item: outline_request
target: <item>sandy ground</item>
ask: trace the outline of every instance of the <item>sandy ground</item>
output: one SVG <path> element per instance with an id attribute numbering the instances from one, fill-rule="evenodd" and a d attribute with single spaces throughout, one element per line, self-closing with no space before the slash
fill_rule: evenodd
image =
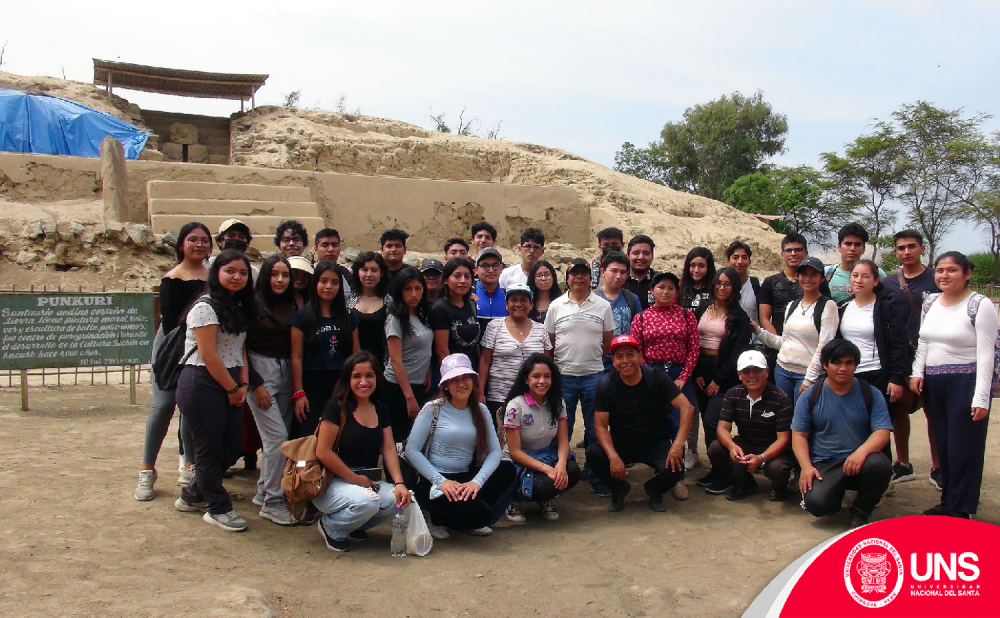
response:
<path id="1" fill-rule="evenodd" d="M 639 484 L 650 475 L 641 465 L 629 473 L 635 487 L 622 514 L 607 513 L 606 501 L 580 486 L 559 500 L 561 520 L 545 523 L 532 507 L 527 525 L 498 524 L 492 538 L 476 538 L 460 533 L 436 544 L 429 557 L 390 558 L 387 525 L 373 531 L 371 540 L 342 555 L 327 551 L 315 528 L 281 528 L 257 517 L 251 477 L 238 476 L 227 482 L 237 510 L 251 522 L 246 534 L 225 533 L 171 507 L 180 490 L 175 482 L 176 438 L 172 430 L 163 446 L 156 500 L 138 503 L 132 497 L 149 399 L 148 388 L 140 388 L 140 406 L 128 407 L 127 387 L 123 386 L 32 388 L 30 412 L 20 412 L 17 389 L 0 388 L 0 566 L 0 614 L 26 616 L 175 616 L 195 611 L 208 616 L 335 616 L 346 615 L 445 616 L 567 615 L 572 616 L 737 616 L 774 576 L 803 552 L 846 529 L 846 512 L 816 521 L 794 503 L 772 504 L 761 493 L 735 504 L 692 487 L 691 499 L 680 504 L 667 497 L 668 513 L 650 512 Z M 937 492 L 923 479 L 902 485 L 876 511 L 876 519 L 913 514 L 937 502 Z M 993 459 L 983 484 L 979 519 L 1000 525 L 1000 468 Z M 914 416 L 914 460 L 918 472 L 926 474 L 929 464 L 922 415 Z M 992 427 L 988 449 L 995 454 L 1000 446 L 1000 428 Z M 989 423 L 1000 423 L 996 410 Z"/>

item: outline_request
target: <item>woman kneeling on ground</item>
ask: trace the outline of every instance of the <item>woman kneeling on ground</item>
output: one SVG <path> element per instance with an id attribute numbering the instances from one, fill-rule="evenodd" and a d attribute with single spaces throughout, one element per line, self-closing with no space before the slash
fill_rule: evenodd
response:
<path id="1" fill-rule="evenodd" d="M 316 451 L 317 459 L 336 476 L 324 494 L 311 502 L 323 514 L 318 523 L 320 534 L 329 549 L 340 552 L 351 550 L 348 540 L 367 541 L 366 531 L 392 516 L 396 511 L 409 505 L 410 495 L 402 480 L 387 406 L 376 400 L 382 390 L 381 365 L 371 352 L 359 351 L 345 361 L 331 399 L 325 408 L 319 426 Z M 394 485 L 371 479 L 382 471 L 377 467 L 380 454 Z"/>
<path id="2" fill-rule="evenodd" d="M 514 493 L 515 500 L 508 507 L 506 514 L 507 520 L 520 523 L 526 521 L 523 510 L 523 501 L 539 502 L 543 519 L 551 521 L 557 520 L 559 515 L 555 507 L 555 497 L 576 485 L 580 478 L 580 468 L 571 456 L 567 426 L 567 415 L 562 396 L 561 376 L 554 362 L 543 354 L 534 353 L 522 364 L 508 396 L 501 421 L 510 457 L 516 467 L 517 474 Z"/>
<path id="3" fill-rule="evenodd" d="M 406 458 L 419 475 L 415 490 L 415 496 L 422 509 L 430 513 L 432 537 L 440 539 L 449 537 L 448 528 L 460 529 L 478 536 L 486 536 L 492 533 L 490 526 L 498 520 L 509 504 L 515 475 L 514 465 L 501 459 L 501 449 L 486 406 L 478 401 L 476 386 L 479 376 L 473 369 L 470 359 L 463 354 L 451 354 L 442 361 L 440 387 L 444 398 L 428 402 L 415 419 L 406 447 Z"/>

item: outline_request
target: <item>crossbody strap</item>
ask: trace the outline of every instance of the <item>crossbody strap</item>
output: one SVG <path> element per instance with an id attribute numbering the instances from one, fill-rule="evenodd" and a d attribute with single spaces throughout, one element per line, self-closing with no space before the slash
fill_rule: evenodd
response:
<path id="1" fill-rule="evenodd" d="M 900 270 L 897 274 L 897 279 L 900 287 L 907 299 L 912 309 L 915 313 L 920 313 L 920 307 L 910 289 L 903 276 Z"/>
<path id="2" fill-rule="evenodd" d="M 429 446 L 434 436 L 438 422 L 441 409 L 441 404 L 434 404 L 432 420 L 430 430 L 427 439 L 421 449 L 422 454 L 426 457 Z"/>

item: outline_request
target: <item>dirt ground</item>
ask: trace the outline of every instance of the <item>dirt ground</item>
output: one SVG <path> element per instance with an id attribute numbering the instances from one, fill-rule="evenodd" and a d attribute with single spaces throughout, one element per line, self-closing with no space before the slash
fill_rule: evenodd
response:
<path id="1" fill-rule="evenodd" d="M 149 400 L 148 386 L 140 388 L 140 406 L 129 407 L 127 386 L 31 388 L 31 411 L 21 413 L 18 389 L 0 388 L 0 574 L 0 614 L 24 616 L 175 616 L 194 612 L 209 616 L 524 616 L 738 616 L 774 576 L 806 550 L 845 530 L 847 514 L 815 520 L 792 502 L 771 504 L 763 492 L 735 504 L 691 486 L 691 499 L 680 504 L 667 497 L 668 513 L 650 512 L 640 485 L 650 473 L 640 465 L 629 473 L 635 487 L 622 514 L 607 513 L 606 502 L 581 485 L 559 500 L 560 521 L 545 523 L 531 507 L 525 526 L 499 522 L 492 537 L 476 538 L 460 533 L 436 543 L 429 557 L 390 558 L 388 525 L 374 529 L 371 540 L 342 555 L 327 550 L 314 527 L 283 528 L 259 518 L 251 501 L 254 479 L 238 475 L 226 483 L 238 510 L 251 524 L 244 534 L 227 533 L 203 523 L 198 516 L 176 512 L 171 504 L 181 489 L 175 485 L 176 433 L 172 428 L 161 454 L 156 499 L 139 503 L 132 498 Z M 913 460 L 922 479 L 902 485 L 876 510 L 875 519 L 913 514 L 936 503 L 939 495 L 925 479 L 929 464 L 922 414 L 914 415 Z M 978 519 L 1000 525 L 1000 465 L 989 457 Z M 994 455 L 1000 448 L 1000 415 L 993 411 L 988 449 Z"/>

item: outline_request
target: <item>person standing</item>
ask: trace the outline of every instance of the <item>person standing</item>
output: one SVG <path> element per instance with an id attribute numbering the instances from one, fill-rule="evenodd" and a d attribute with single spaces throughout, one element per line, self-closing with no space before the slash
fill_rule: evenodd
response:
<path id="1" fill-rule="evenodd" d="M 312 295 L 311 291 L 313 287 L 313 275 L 314 269 L 312 263 L 306 258 L 299 256 L 294 256 L 290 258 L 286 258 L 292 270 L 292 287 L 294 300 L 297 308 L 304 307 Z"/>
<path id="2" fill-rule="evenodd" d="M 623 287 L 628 276 L 630 266 L 627 256 L 619 251 L 611 250 L 604 255 L 600 271 L 602 285 L 595 290 L 596 294 L 611 304 L 615 325 L 613 336 L 630 333 L 632 320 L 643 310 L 637 296 Z M 605 371 L 612 370 L 612 365 L 610 355 L 606 355 L 604 359 Z"/>
<path id="3" fill-rule="evenodd" d="M 495 249 L 487 248 L 480 251 L 476 256 L 475 260 L 477 280 L 475 284 L 474 294 L 476 298 L 477 314 L 481 332 L 485 332 L 486 326 L 495 318 L 505 317 L 507 314 L 505 290 L 499 286 L 499 277 L 503 267 L 501 254 Z"/>
<path id="4" fill-rule="evenodd" d="M 445 241 L 444 246 L 444 261 L 447 262 L 454 258 L 459 257 L 468 260 L 469 256 L 469 243 L 460 237 L 454 237 Z"/>
<path id="5" fill-rule="evenodd" d="M 336 229 L 329 228 L 325 228 L 316 233 L 314 244 L 315 248 L 313 254 L 313 259 L 316 264 L 322 261 L 330 261 L 337 265 L 338 271 L 344 284 L 345 297 L 350 298 L 352 294 L 352 288 L 350 284 L 351 279 L 351 269 L 338 263 L 340 257 L 342 245 L 340 234 Z"/>
<path id="6" fill-rule="evenodd" d="M 924 299 L 918 347 L 911 374 L 911 389 L 926 397 L 935 432 L 941 465 L 942 491 L 940 504 L 923 512 L 928 515 L 946 515 L 968 519 L 977 512 L 982 480 L 988 424 L 995 374 L 995 362 L 998 328 L 998 312 L 991 299 L 968 289 L 974 265 L 966 256 L 956 251 L 942 253 L 935 261 L 935 280 L 942 293 Z"/>
<path id="7" fill-rule="evenodd" d="M 441 296 L 431 307 L 429 319 L 430 325 L 434 331 L 435 353 L 442 359 L 452 354 L 465 354 L 477 366 L 479 362 L 479 349 L 480 327 L 476 317 L 476 304 L 471 301 L 472 287 L 472 268 L 466 258 L 453 258 L 445 265 L 443 274 Z"/>
<path id="8" fill-rule="evenodd" d="M 930 295 L 942 292 L 935 282 L 935 270 L 925 267 L 921 260 L 924 253 L 923 237 L 918 231 L 910 229 L 898 232 L 893 236 L 895 256 L 901 265 L 898 271 L 882 280 L 888 296 L 892 301 L 902 319 L 909 344 L 911 365 L 918 345 L 922 302 Z M 926 417 L 931 459 L 931 468 L 927 479 L 940 491 L 942 487 L 940 464 L 931 416 L 925 401 L 912 390 L 907 382 L 901 398 L 894 404 L 889 404 L 893 423 L 893 434 L 897 460 L 894 464 L 894 483 L 905 482 L 916 478 L 909 457 L 910 415 L 922 406 Z"/>
<path id="9" fill-rule="evenodd" d="M 494 247 L 497 239 L 497 231 L 495 227 L 489 223 L 484 221 L 480 221 L 472 225 L 470 232 L 471 234 L 471 246 L 477 253 L 482 250 L 490 247 Z"/>
<path id="10" fill-rule="evenodd" d="M 791 233 L 782 238 L 781 245 L 781 254 L 784 265 L 783 270 L 766 278 L 761 284 L 759 302 L 760 326 L 775 335 L 782 335 L 786 309 L 791 302 L 802 298 L 803 293 L 798 281 L 798 267 L 808 256 L 808 243 L 803 235 L 796 233 Z M 821 283 L 819 289 L 820 294 L 829 297 L 829 289 L 821 271 Z M 773 367 L 774 356 L 768 355 Z"/>
<path id="11" fill-rule="evenodd" d="M 386 388 L 383 400 L 389 409 L 393 433 L 396 440 L 405 442 L 414 420 L 427 399 L 430 386 L 434 338 L 434 333 L 429 324 L 430 306 L 425 299 L 423 275 L 414 267 L 403 267 L 393 283 L 392 293 L 393 301 L 389 307 L 385 328 L 388 361 L 385 365 Z"/>
<path id="12" fill-rule="evenodd" d="M 749 269 L 751 264 L 752 250 L 748 244 L 739 240 L 735 240 L 726 249 L 727 264 L 737 272 L 740 278 L 739 293 L 741 306 L 752 321 L 760 323 L 759 300 L 761 283 L 758 278 L 749 275 Z M 751 336 L 751 345 L 758 343 L 756 337 Z"/>
<path id="13" fill-rule="evenodd" d="M 409 234 L 401 229 L 393 228 L 383 232 L 380 238 L 381 253 L 387 265 L 387 272 L 386 276 L 389 289 L 393 289 L 392 283 L 396 275 L 404 266 L 403 260 L 407 252 L 406 244 Z"/>
<path id="14" fill-rule="evenodd" d="M 373 250 L 360 253 L 354 262 L 351 274 L 351 288 L 356 291 L 351 293 L 347 300 L 347 306 L 357 320 L 360 349 L 370 352 L 383 366 L 387 361 L 386 354 L 385 323 L 387 315 L 389 299 L 387 294 L 388 282 L 386 277 L 387 267 L 381 255 Z"/>
<path id="15" fill-rule="evenodd" d="M 655 242 L 648 236 L 640 234 L 632 237 L 629 241 L 627 248 L 627 253 L 630 264 L 629 276 L 625 283 L 624 287 L 637 296 L 644 311 L 655 303 L 652 292 L 652 280 L 655 273 L 651 266 L 654 256 Z"/>
<path id="16" fill-rule="evenodd" d="M 295 220 L 287 220 L 280 223 L 275 231 L 274 242 L 275 246 L 279 249 L 281 256 L 285 258 L 303 255 L 309 238 L 306 228 L 299 222 Z"/>
<path id="17" fill-rule="evenodd" d="M 622 230 L 616 227 L 609 227 L 601 230 L 596 234 L 599 252 L 591 261 L 591 288 L 596 289 L 600 286 L 603 266 L 603 258 L 610 251 L 614 251 L 621 252 L 624 248 L 624 238 Z"/>
<path id="18" fill-rule="evenodd" d="M 829 288 L 829 296 L 839 305 L 851 295 L 850 279 L 855 265 L 865 252 L 865 246 L 869 239 L 869 235 L 866 229 L 858 223 L 851 223 L 839 229 L 837 249 L 842 258 L 840 264 L 826 267 L 825 278 Z M 887 277 L 880 267 L 877 274 L 881 281 Z"/>
<path id="19" fill-rule="evenodd" d="M 562 290 L 558 283 L 557 271 L 547 260 L 538 260 L 530 270 L 527 285 L 533 295 L 532 307 L 529 313 L 529 318 L 540 323 L 544 323 L 550 303 L 562 295 Z"/>
<path id="20" fill-rule="evenodd" d="M 714 257 L 711 251 L 704 247 L 695 247 L 689 251 L 685 259 L 679 291 L 678 305 L 691 310 L 700 318 L 712 295 L 712 286 L 716 273 Z"/>
<path id="21" fill-rule="evenodd" d="M 521 256 L 521 262 L 506 268 L 502 272 L 499 279 L 499 286 L 505 290 L 512 285 L 517 283 L 526 284 L 531 267 L 544 255 L 545 238 L 541 230 L 534 227 L 528 227 L 521 235 L 519 249 Z"/>
<path id="22" fill-rule="evenodd" d="M 438 260 L 431 258 L 424 258 L 421 263 L 420 271 L 424 278 L 425 290 L 425 299 L 431 305 L 439 299 L 442 280 L 442 274 L 444 270 L 444 265 Z"/>

